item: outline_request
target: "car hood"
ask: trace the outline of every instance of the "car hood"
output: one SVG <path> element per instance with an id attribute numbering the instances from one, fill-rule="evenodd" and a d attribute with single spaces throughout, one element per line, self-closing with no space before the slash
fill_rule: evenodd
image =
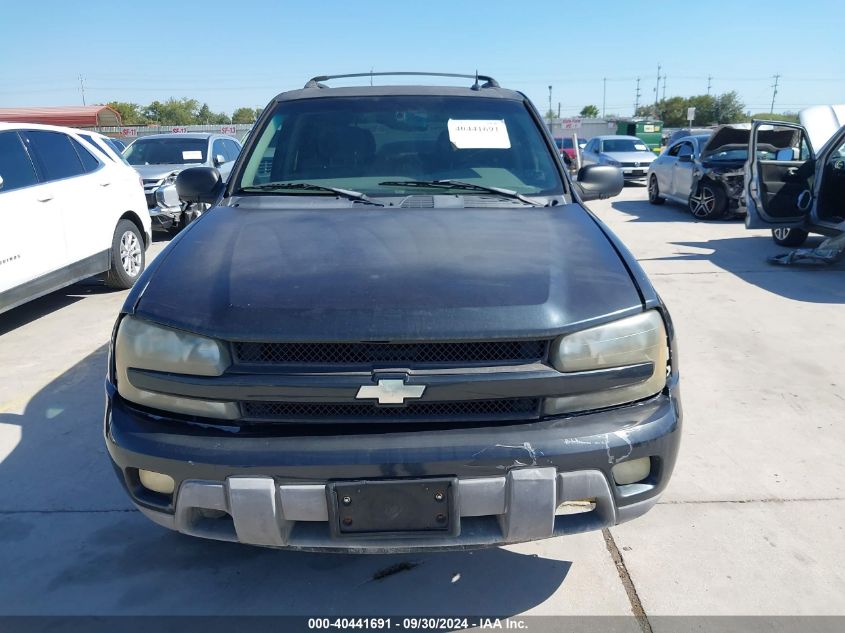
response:
<path id="1" fill-rule="evenodd" d="M 723 125 L 716 129 L 701 150 L 702 159 L 713 153 L 730 149 L 747 149 L 750 141 L 750 124 Z M 758 133 L 758 145 L 762 146 L 769 145 L 773 147 L 788 147 L 795 132 L 791 130 L 771 130 L 761 129 Z"/>
<path id="2" fill-rule="evenodd" d="M 653 152 L 643 151 L 635 151 L 633 152 L 603 152 L 604 155 L 619 162 L 631 162 L 650 163 L 657 157 Z"/>
<path id="3" fill-rule="evenodd" d="M 136 315 L 168 325 L 230 340 L 299 341 L 359 341 L 463 339 L 546 336 L 642 310 L 641 296 L 627 269 L 599 225 L 579 204 L 551 208 L 409 209 L 350 206 L 316 210 L 271 208 L 266 197 L 235 198 L 203 215 L 154 261 L 141 285 L 146 286 L 135 305 Z"/>
<path id="4" fill-rule="evenodd" d="M 176 172 L 179 172 L 189 166 L 184 164 L 154 164 L 152 165 L 131 165 L 144 180 L 157 180 L 162 179 Z M 198 164 L 191 165 L 192 166 L 203 166 Z"/>
<path id="5" fill-rule="evenodd" d="M 818 153 L 821 148 L 845 125 L 845 105 L 822 105 L 805 108 L 799 111 L 799 121 L 806 129 L 814 150 Z"/>

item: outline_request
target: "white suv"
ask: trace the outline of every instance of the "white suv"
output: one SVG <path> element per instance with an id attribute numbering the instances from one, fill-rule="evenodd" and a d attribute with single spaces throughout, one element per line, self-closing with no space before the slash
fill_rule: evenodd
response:
<path id="1" fill-rule="evenodd" d="M 138 175 L 125 164 L 72 129 L 45 125 L 0 123 L 0 313 L 28 301 L 95 274 L 107 272 L 106 283 L 115 288 L 130 288 L 144 269 L 145 251 L 151 240 L 150 218 Z"/>

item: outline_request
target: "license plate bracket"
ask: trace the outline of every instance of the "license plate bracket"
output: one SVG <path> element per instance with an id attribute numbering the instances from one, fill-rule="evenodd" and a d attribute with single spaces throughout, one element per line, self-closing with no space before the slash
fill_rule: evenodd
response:
<path id="1" fill-rule="evenodd" d="M 330 482 L 326 487 L 331 531 L 334 538 L 434 537 L 457 536 L 460 532 L 460 518 L 457 511 L 457 478 L 433 478 L 408 480 L 375 480 Z"/>

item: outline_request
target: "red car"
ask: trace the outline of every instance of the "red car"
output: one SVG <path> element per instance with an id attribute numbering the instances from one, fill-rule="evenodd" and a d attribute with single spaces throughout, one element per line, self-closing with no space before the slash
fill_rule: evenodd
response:
<path id="1" fill-rule="evenodd" d="M 566 137 L 564 138 L 555 138 L 555 143 L 561 155 L 566 154 L 570 159 L 575 160 L 575 151 L 573 143 L 573 139 L 570 137 Z"/>

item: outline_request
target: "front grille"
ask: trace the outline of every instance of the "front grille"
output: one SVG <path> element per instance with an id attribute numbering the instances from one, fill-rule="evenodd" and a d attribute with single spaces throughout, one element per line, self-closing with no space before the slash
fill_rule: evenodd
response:
<path id="1" fill-rule="evenodd" d="M 326 403 L 268 402 L 249 401 L 241 404 L 244 419 L 248 421 L 330 422 L 363 421 L 421 421 L 444 422 L 454 420 L 468 421 L 489 420 L 525 420 L 539 417 L 540 398 L 513 398 L 505 399 L 445 402 L 416 402 L 394 407 L 383 406 L 367 403 L 332 404 Z"/>
<path id="2" fill-rule="evenodd" d="M 442 342 L 438 343 L 268 343 L 238 342 L 233 345 L 237 362 L 253 364 L 292 365 L 317 365 L 370 366 L 374 364 L 391 364 L 403 367 L 450 365 L 508 364 L 538 362 L 546 358 L 549 340 L 528 340 L 521 341 Z"/>
<path id="3" fill-rule="evenodd" d="M 641 167 L 641 163 L 637 162 L 623 162 L 620 164 L 624 167 Z"/>

